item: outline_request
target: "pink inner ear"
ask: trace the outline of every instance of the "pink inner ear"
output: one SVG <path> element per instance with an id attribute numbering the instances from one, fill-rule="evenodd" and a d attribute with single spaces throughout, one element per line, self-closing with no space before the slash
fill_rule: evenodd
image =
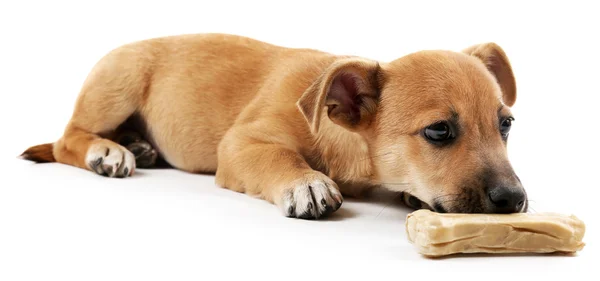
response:
<path id="1" fill-rule="evenodd" d="M 344 114 L 346 119 L 352 123 L 356 123 L 360 121 L 360 99 L 357 99 L 359 92 L 360 77 L 350 72 L 342 72 L 332 82 L 328 96 L 328 100 L 335 100 L 337 105 L 337 106 L 330 108 L 330 113 L 336 114 Z"/>
<path id="2" fill-rule="evenodd" d="M 358 81 L 359 77 L 351 73 L 344 72 L 340 74 L 333 80 L 328 97 L 337 101 L 338 101 L 339 105 L 347 110 L 353 108 L 355 105 L 355 98 L 358 93 Z"/>

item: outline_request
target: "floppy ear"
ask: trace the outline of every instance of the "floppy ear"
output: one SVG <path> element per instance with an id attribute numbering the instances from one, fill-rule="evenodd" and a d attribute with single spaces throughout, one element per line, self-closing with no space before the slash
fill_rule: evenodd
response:
<path id="1" fill-rule="evenodd" d="M 516 84 L 511 65 L 505 53 L 500 46 L 494 43 L 487 43 L 483 44 L 472 46 L 462 51 L 465 53 L 478 58 L 482 61 L 490 72 L 495 76 L 497 81 L 501 88 L 504 102 L 508 107 L 513 106 L 516 100 Z"/>
<path id="2" fill-rule="evenodd" d="M 324 72 L 303 94 L 296 104 L 309 124 L 312 132 L 316 134 L 319 129 L 322 114 L 326 107 L 328 116 L 332 122 L 353 131 L 359 131 L 369 125 L 376 110 L 379 96 L 379 76 L 380 68 L 377 62 L 367 60 L 352 58 L 337 61 L 331 65 Z"/>

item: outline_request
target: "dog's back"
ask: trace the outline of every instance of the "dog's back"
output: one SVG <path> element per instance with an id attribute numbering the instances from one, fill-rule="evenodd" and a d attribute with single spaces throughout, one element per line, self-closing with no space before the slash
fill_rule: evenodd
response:
<path id="1" fill-rule="evenodd" d="M 226 131 L 232 126 L 242 111 L 247 112 L 242 118 L 248 119 L 263 114 L 275 114 L 272 109 L 281 109 L 283 102 L 296 113 L 295 103 L 303 92 L 315 78 L 330 62 L 333 57 L 316 51 L 284 48 L 243 37 L 217 34 L 208 34 L 161 38 L 137 44 L 142 52 L 147 52 L 153 61 L 141 62 L 152 66 L 152 76 L 140 88 L 147 89 L 137 111 L 147 125 L 150 138 L 168 162 L 178 168 L 194 172 L 215 172 L 217 167 L 217 147 Z M 304 81 L 299 88 L 297 83 L 287 83 L 289 79 Z M 302 117 L 298 112 L 297 118 L 302 121 Z M 255 104 L 254 109 L 250 108 L 250 104 Z M 128 62 L 133 65 L 138 62 Z M 276 103 L 270 107 L 269 103 Z"/>
<path id="2" fill-rule="evenodd" d="M 190 34 L 149 39 L 126 44 L 111 51 L 96 64 L 88 76 L 82 88 L 71 124 L 89 126 L 101 136 L 111 138 L 116 123 L 123 123 L 124 119 L 137 121 L 136 125 L 164 158 L 174 167 L 193 172 L 215 172 L 217 167 L 217 147 L 226 131 L 232 126 L 239 115 L 259 94 L 262 101 L 247 112 L 243 118 L 247 121 L 261 114 L 275 114 L 271 108 L 281 108 L 281 103 L 289 103 L 286 107 L 296 110 L 295 103 L 303 92 L 312 82 L 336 57 L 316 50 L 285 48 L 242 36 L 222 34 Z M 42 162 L 55 161 L 48 151 L 51 146 L 43 145 L 29 151 L 26 157 Z M 84 107 L 87 114 L 80 114 Z M 298 119 L 302 121 L 302 116 L 298 114 Z M 276 103 L 272 107 L 268 103 Z"/>

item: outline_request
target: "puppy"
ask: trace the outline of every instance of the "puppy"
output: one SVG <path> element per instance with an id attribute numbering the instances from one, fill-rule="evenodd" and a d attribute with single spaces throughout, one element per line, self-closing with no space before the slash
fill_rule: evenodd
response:
<path id="1" fill-rule="evenodd" d="M 527 196 L 508 159 L 506 146 L 513 118 L 509 109 L 516 101 L 516 83 L 510 63 L 502 48 L 493 43 L 472 46 L 460 52 L 444 51 L 419 51 L 390 62 L 380 62 L 352 56 L 339 56 L 315 50 L 286 48 L 244 37 L 224 34 L 196 34 L 156 38 L 128 44 L 111 51 L 97 63 L 85 81 L 64 134 L 57 142 L 30 147 L 22 154 L 23 158 L 39 162 L 58 162 L 89 170 L 110 177 L 127 177 L 134 174 L 136 163 L 134 154 L 115 141 L 124 126 L 139 132 L 157 154 L 172 167 L 193 173 L 215 173 L 217 185 L 264 199 L 275 204 L 287 216 L 315 220 L 339 209 L 345 196 L 358 196 L 374 186 L 411 194 L 411 202 L 422 201 L 424 206 L 438 212 L 477 213 L 510 213 L 527 211 Z"/>

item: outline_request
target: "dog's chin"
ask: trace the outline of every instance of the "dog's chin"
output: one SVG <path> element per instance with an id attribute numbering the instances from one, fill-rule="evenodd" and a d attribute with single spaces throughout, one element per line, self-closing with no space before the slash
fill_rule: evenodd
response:
<path id="1" fill-rule="evenodd" d="M 403 199 L 404 203 L 409 207 L 416 210 L 421 209 L 428 209 L 440 213 L 463 213 L 468 214 L 487 213 L 489 214 L 494 213 L 492 208 L 483 202 L 478 202 L 477 198 L 473 198 L 469 200 L 460 201 L 448 200 L 453 202 L 455 204 L 450 204 L 439 201 L 435 201 L 431 203 L 424 202 L 418 198 L 407 193 L 403 193 Z M 526 213 L 528 209 L 528 201 L 526 200 L 524 205 L 520 213 Z"/>
<path id="2" fill-rule="evenodd" d="M 482 191 L 481 193 L 477 188 L 465 188 L 454 194 L 439 194 L 431 201 L 432 210 L 439 213 L 466 213 L 470 214 L 477 213 L 488 213 L 492 210 L 492 206 L 488 206 Z"/>
<path id="3" fill-rule="evenodd" d="M 454 213 L 477 214 L 491 214 L 495 213 L 492 208 L 484 204 L 462 203 L 458 203 L 454 205 L 447 206 L 439 202 L 435 202 L 430 206 L 434 206 L 431 209 L 436 212 L 441 213 Z M 529 205 L 526 199 L 523 208 L 517 213 L 527 213 Z"/>

